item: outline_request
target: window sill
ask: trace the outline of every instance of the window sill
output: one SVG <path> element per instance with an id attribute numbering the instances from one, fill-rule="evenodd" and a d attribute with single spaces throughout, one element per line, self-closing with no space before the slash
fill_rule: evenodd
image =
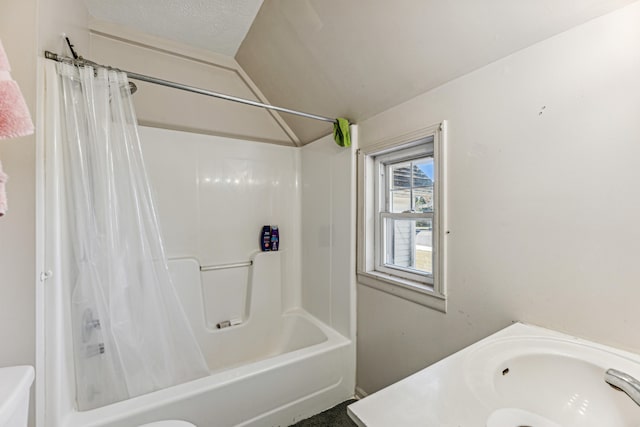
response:
<path id="1" fill-rule="evenodd" d="M 372 272 L 358 272 L 357 276 L 359 283 L 367 286 L 436 310 L 446 314 L 447 306 L 446 297 L 436 293 L 431 286 L 404 279 L 386 274 L 370 271 Z"/>

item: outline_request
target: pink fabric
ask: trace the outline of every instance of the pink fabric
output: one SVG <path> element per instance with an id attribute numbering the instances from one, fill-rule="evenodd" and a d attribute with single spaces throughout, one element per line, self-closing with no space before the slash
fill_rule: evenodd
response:
<path id="1" fill-rule="evenodd" d="M 34 133 L 34 128 L 28 108 L 20 90 L 16 82 L 11 79 L 9 62 L 0 40 L 0 139 L 18 137 L 28 135 Z M 0 162 L 0 217 L 4 216 L 8 210 L 6 190 L 6 183 L 9 177 L 2 171 L 2 165 Z"/>
<path id="2" fill-rule="evenodd" d="M 12 80 L 0 80 L 0 139 L 7 138 L 13 138 L 32 134 L 34 130 L 29 111 L 24 99 L 16 82 Z"/>
<path id="3" fill-rule="evenodd" d="M 0 162 L 0 217 L 7 213 L 8 209 L 5 184 L 8 180 L 8 176 L 3 172 L 2 168 L 2 164 Z"/>
<path id="4" fill-rule="evenodd" d="M 10 71 L 10 67 L 8 59 L 3 47 L 1 40 L 0 41 L 0 71 Z"/>
<path id="5" fill-rule="evenodd" d="M 0 40 L 0 139 L 13 138 L 28 135 L 33 133 L 34 129 L 28 108 L 20 90 L 16 82 L 11 78 L 9 61 Z"/>

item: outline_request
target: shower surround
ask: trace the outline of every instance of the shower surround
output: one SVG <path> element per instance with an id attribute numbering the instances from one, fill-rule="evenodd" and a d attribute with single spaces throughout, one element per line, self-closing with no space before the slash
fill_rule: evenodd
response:
<path id="1" fill-rule="evenodd" d="M 201 426 L 232 426 L 289 425 L 353 396 L 355 384 L 355 290 L 354 286 L 355 222 L 355 173 L 354 150 L 337 147 L 329 136 L 301 148 L 296 148 L 151 128 L 141 128 L 143 151 L 156 201 L 170 271 L 177 292 L 208 365 L 210 376 L 90 410 L 77 411 L 70 317 L 69 249 L 64 198 L 59 170 L 60 142 L 53 125 L 56 103 L 46 97 L 44 107 L 47 112 L 44 125 L 50 132 L 40 140 L 39 154 L 45 173 L 39 178 L 39 268 L 48 273 L 38 289 L 38 425 L 45 427 L 125 427 L 165 419 L 183 419 Z M 259 231 L 264 224 L 279 225 L 281 244 L 279 252 L 259 252 Z M 217 324 L 233 320 L 234 326 L 218 329 Z M 215 267 L 204 272 L 200 267 Z"/>

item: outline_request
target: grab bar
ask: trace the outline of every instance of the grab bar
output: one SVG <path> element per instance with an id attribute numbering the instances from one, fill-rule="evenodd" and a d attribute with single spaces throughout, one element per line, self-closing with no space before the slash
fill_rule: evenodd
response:
<path id="1" fill-rule="evenodd" d="M 219 270 L 224 269 L 228 269 L 244 267 L 248 267 L 253 265 L 253 261 L 251 259 L 250 261 L 234 263 L 214 265 L 202 266 L 200 266 L 200 272 Z"/>

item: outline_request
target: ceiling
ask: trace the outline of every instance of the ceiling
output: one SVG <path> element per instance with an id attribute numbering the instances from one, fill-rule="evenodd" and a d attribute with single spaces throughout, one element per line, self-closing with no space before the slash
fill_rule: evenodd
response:
<path id="1" fill-rule="evenodd" d="M 264 0 L 85 0 L 89 13 L 97 19 L 127 26 L 149 34 L 180 42 L 229 56 L 235 55 Z"/>
<path id="2" fill-rule="evenodd" d="M 349 118 L 357 122 L 362 121 L 431 89 L 526 47 L 632 2 L 630 0 L 441 0 L 267 0 L 263 5 L 235 58 L 270 101 L 277 105 L 328 116 Z M 284 114 L 284 118 L 302 142 L 308 142 L 329 132 L 327 124 Z"/>
<path id="3" fill-rule="evenodd" d="M 346 117 L 356 122 L 362 121 L 429 90 L 533 44 L 630 3 L 635 0 L 285 0 L 197 0 L 85 0 L 90 14 L 98 19 L 123 25 L 154 35 L 234 57 L 272 104 L 331 117 Z M 304 144 L 330 132 L 332 125 L 286 114 L 281 115 Z"/>

